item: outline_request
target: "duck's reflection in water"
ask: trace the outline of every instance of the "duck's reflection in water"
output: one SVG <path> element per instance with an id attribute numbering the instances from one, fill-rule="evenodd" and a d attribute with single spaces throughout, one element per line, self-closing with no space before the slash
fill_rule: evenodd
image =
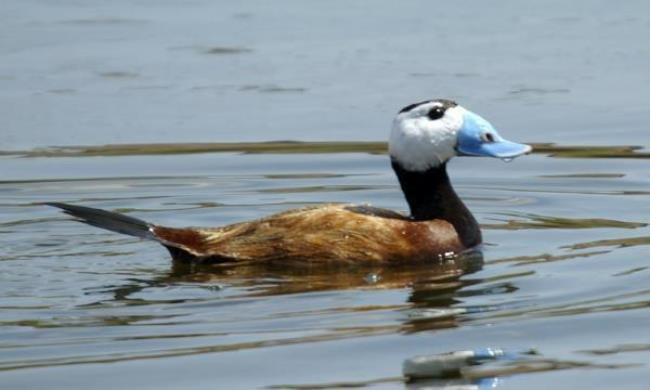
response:
<path id="1" fill-rule="evenodd" d="M 259 294 L 265 295 L 286 294 L 330 290 L 340 290 L 360 288 L 397 288 L 417 284 L 438 283 L 442 280 L 452 279 L 482 269 L 483 257 L 481 252 L 477 250 L 447 258 L 435 259 L 430 262 L 395 265 L 368 265 L 340 264 L 311 266 L 307 263 L 303 265 L 275 263 L 271 264 L 205 265 L 173 262 L 167 281 L 196 282 L 220 282 L 227 283 L 236 282 L 239 286 L 241 281 L 250 280 L 252 286 L 256 280 L 265 279 L 278 280 L 277 285 L 270 286 Z"/>
<path id="2" fill-rule="evenodd" d="M 302 266 L 283 264 L 264 264 L 216 265 L 173 262 L 169 272 L 151 280 L 131 279 L 132 283 L 118 287 L 112 286 L 108 288 L 113 294 L 113 301 L 138 304 L 161 303 L 160 299 L 150 302 L 135 297 L 137 293 L 153 288 L 192 284 L 228 289 L 237 289 L 236 297 L 261 297 L 288 294 L 359 289 L 369 290 L 408 289 L 408 296 L 405 303 L 394 307 L 404 313 L 404 320 L 395 331 L 408 333 L 457 326 L 457 316 L 463 309 L 453 307 L 460 302 L 458 292 L 462 287 L 479 283 L 477 279 L 462 279 L 461 276 L 481 270 L 483 263 L 482 251 L 475 250 L 444 259 L 434 259 L 430 262 L 412 264 L 373 266 L 366 265 Z M 352 307 L 352 311 L 363 311 L 368 309 Z M 387 308 L 379 303 L 377 307 Z"/>

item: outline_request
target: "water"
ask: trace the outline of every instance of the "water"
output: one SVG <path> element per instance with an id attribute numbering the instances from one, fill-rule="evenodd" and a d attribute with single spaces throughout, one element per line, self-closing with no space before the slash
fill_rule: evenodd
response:
<path id="1" fill-rule="evenodd" d="M 326 201 L 371 202 L 375 205 L 404 210 L 404 202 L 384 156 L 349 153 L 307 155 L 231 154 L 66 158 L 4 158 L 11 175 L 0 184 L 2 211 L 0 243 L 3 249 L 0 292 L 2 311 L 0 378 L 11 388 L 46 386 L 58 388 L 75 387 L 92 380 L 97 388 L 134 387 L 256 388 L 270 385 L 366 381 L 399 376 L 403 359 L 418 355 L 493 346 L 516 350 L 536 347 L 545 359 L 604 365 L 642 364 L 623 368 L 581 368 L 533 375 L 507 376 L 498 388 L 539 388 L 616 383 L 627 388 L 644 388 L 647 378 L 649 305 L 647 246 L 650 242 L 647 214 L 650 183 L 645 159 L 574 159 L 532 154 L 507 165 L 497 160 L 460 158 L 452 163 L 451 174 L 460 193 L 483 225 L 486 244 L 482 255 L 427 267 L 369 268 L 346 270 L 221 269 L 174 266 L 161 246 L 74 223 L 55 210 L 32 202 L 53 200 L 120 210 L 156 223 L 172 225 L 218 225 L 261 216 L 291 207 Z M 382 388 L 404 388 L 402 381 L 381 382 Z M 587 352 L 622 348 L 620 354 Z"/>
<path id="2" fill-rule="evenodd" d="M 299 0 L 230 2 L 205 0 L 152 2 L 135 0 L 93 1 L 4 0 L 0 6 L 0 102 L 3 122 L 0 134 L 0 150 L 27 149 L 37 146 L 141 142 L 303 140 L 385 140 L 387 126 L 395 112 L 409 103 L 437 97 L 454 98 L 494 122 L 503 135 L 516 140 L 608 145 L 614 142 L 650 145 L 645 134 L 650 117 L 647 109 L 650 51 L 645 38 L 650 36 L 650 6 L 646 0 L 631 0 L 613 7 L 608 0 L 479 1 L 463 0 L 437 5 L 421 0 L 401 6 L 386 0 L 327 1 Z"/>
<path id="3" fill-rule="evenodd" d="M 114 1 L 108 2 L 4 1 L 0 7 L 0 229 L 0 388 L 48 388 L 229 389 L 362 386 L 385 389 L 444 388 L 445 384 L 505 389 L 590 388 L 646 389 L 650 376 L 649 201 L 648 150 L 648 78 L 650 18 L 648 2 L 630 1 L 613 8 L 607 1 L 453 2 L 442 5 L 418 0 L 407 7 L 384 1 L 325 2 L 289 1 L 231 3 Z M 38 202 L 60 201 L 115 210 L 159 224 L 175 226 L 215 226 L 263 216 L 289 208 L 323 202 L 352 202 L 404 210 L 405 204 L 380 143 L 352 143 L 358 140 L 385 141 L 392 114 L 405 104 L 437 96 L 452 97 L 492 121 L 506 138 L 523 142 L 558 143 L 561 147 L 537 144 L 539 152 L 506 164 L 497 159 L 457 158 L 449 166 L 454 185 L 482 225 L 485 243 L 481 253 L 439 260 L 430 266 L 378 267 L 337 269 L 236 267 L 191 267 L 174 264 L 159 245 L 85 226 Z M 489 347 L 512 352 L 534 350 L 537 356 L 469 368 L 461 378 L 407 383 L 401 376 L 402 363 L 411 357 Z M 106 143 L 263 141 L 287 139 L 345 141 L 337 144 L 147 145 L 99 147 Z"/>

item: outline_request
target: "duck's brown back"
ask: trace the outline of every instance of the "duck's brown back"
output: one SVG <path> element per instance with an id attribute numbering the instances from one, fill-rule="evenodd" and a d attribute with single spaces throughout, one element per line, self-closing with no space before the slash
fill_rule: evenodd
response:
<path id="1" fill-rule="evenodd" d="M 324 262 L 371 262 L 384 263 L 391 262 L 424 261 L 437 258 L 440 254 L 465 250 L 454 227 L 445 220 L 415 221 L 395 212 L 363 206 L 337 205 L 323 205 L 288 211 L 257 220 L 215 228 L 189 228 L 179 229 L 156 226 L 151 230 L 161 242 L 168 247 L 175 257 L 221 262 L 300 262 L 311 263 Z"/>

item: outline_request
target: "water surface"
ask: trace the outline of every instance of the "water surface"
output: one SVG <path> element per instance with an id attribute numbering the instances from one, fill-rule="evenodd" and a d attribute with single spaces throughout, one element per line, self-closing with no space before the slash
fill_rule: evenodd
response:
<path id="1" fill-rule="evenodd" d="M 304 384 L 333 386 L 341 382 L 378 388 L 420 388 L 400 380 L 402 361 L 413 356 L 493 346 L 515 351 L 533 348 L 557 370 L 537 374 L 499 375 L 498 388 L 574 388 L 578 386 L 644 388 L 647 382 L 649 304 L 647 248 L 649 244 L 647 159 L 555 158 L 539 153 L 510 163 L 474 158 L 456 159 L 449 168 L 457 188 L 483 226 L 486 242 L 482 254 L 431 263 L 424 267 L 336 269 L 272 269 L 193 267 L 173 265 L 164 249 L 153 243 L 114 234 L 71 221 L 55 210 L 33 202 L 61 201 L 116 210 L 159 224 L 213 226 L 259 217 L 284 209 L 319 202 L 356 202 L 403 210 L 405 206 L 385 155 L 357 153 L 329 154 L 212 154 L 97 157 L 3 157 L 8 177 L 0 183 L 1 308 L 0 378 L 6 388 L 70 388 L 92 383 L 95 388 L 253 388 Z"/>
<path id="2" fill-rule="evenodd" d="M 96 1 L 3 0 L 0 6 L 0 98 L 0 150 L 78 144 L 295 140 L 384 140 L 393 114 L 409 103 L 435 97 L 453 98 L 487 117 L 512 138 L 532 142 L 556 142 L 593 145 L 632 144 L 650 145 L 646 136 L 650 115 L 647 109 L 650 55 L 650 3 L 644 0 L 630 0 L 615 6 L 608 0 L 455 1 L 439 4 L 418 0 L 402 5 L 387 0 L 321 1 L 289 0 L 232 2 L 203 0 L 150 2 L 134 0 Z"/>

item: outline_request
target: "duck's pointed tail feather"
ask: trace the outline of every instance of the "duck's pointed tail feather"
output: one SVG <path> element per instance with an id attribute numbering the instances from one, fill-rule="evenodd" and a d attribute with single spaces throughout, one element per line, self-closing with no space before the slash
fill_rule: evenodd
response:
<path id="1" fill-rule="evenodd" d="M 81 222 L 111 231 L 155 241 L 161 244 L 167 248 L 175 260 L 192 261 L 204 257 L 198 250 L 202 243 L 200 233 L 191 229 L 184 229 L 168 228 L 151 224 L 139 219 L 114 212 L 99 209 L 56 202 L 48 202 L 43 204 L 61 209 L 67 214 L 72 216 Z"/>
<path id="2" fill-rule="evenodd" d="M 65 213 L 70 215 L 87 224 L 115 232 L 151 240 L 160 241 L 152 232 L 153 225 L 142 220 L 117 213 L 94 208 L 79 206 L 56 202 L 48 202 L 47 205 L 62 209 Z"/>

